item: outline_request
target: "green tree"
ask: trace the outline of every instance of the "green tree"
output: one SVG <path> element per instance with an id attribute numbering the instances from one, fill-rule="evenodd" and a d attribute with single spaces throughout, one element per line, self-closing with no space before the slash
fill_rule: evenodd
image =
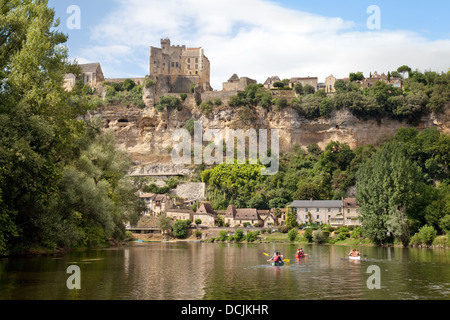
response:
<path id="1" fill-rule="evenodd" d="M 373 241 L 379 243 L 385 243 L 388 239 L 389 235 L 396 237 L 406 245 L 409 241 L 409 224 L 408 220 L 413 214 L 416 196 L 422 183 L 421 170 L 417 165 L 407 158 L 405 149 L 400 143 L 387 143 L 370 159 L 361 165 L 356 175 L 357 181 L 356 189 L 357 191 L 357 199 L 361 207 L 361 215 L 365 234 Z"/>
<path id="2" fill-rule="evenodd" d="M 298 235 L 298 231 L 297 228 L 293 228 L 288 231 L 288 239 L 290 242 L 294 242 L 296 239 Z"/>
<path id="3" fill-rule="evenodd" d="M 171 231 L 172 229 L 172 223 L 171 225 L 172 219 L 163 214 L 158 217 L 158 222 L 157 220 L 158 227 L 163 235 Z"/>
<path id="4" fill-rule="evenodd" d="M 297 213 L 288 206 L 286 208 L 286 227 L 290 229 L 295 228 L 298 226 L 297 217 Z"/>
<path id="5" fill-rule="evenodd" d="M 188 228 L 189 226 L 186 221 L 184 221 L 178 220 L 180 221 L 176 221 L 173 225 L 172 230 L 174 236 L 179 239 L 185 239 L 187 236 L 188 232 Z"/>

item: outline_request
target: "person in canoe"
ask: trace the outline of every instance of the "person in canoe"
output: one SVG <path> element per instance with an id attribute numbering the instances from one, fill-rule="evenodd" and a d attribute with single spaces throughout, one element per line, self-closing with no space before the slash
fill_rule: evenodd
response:
<path id="1" fill-rule="evenodd" d="M 351 250 L 348 256 L 351 257 L 359 257 L 360 255 L 360 254 L 359 250 L 355 249 L 352 249 L 352 252 Z"/>
<path id="2" fill-rule="evenodd" d="M 283 262 L 283 256 L 280 254 L 281 253 L 277 251 L 274 256 L 274 257 L 270 258 L 272 259 L 267 260 L 267 262 L 273 262 L 277 264 L 282 264 Z"/>
<path id="3" fill-rule="evenodd" d="M 302 248 L 298 249 L 296 256 L 297 259 L 304 258 L 305 256 L 305 254 Z"/>

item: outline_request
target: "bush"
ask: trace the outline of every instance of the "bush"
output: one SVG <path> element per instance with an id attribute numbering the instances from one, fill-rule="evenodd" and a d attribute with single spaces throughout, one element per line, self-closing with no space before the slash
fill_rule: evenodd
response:
<path id="1" fill-rule="evenodd" d="M 437 233 L 437 231 L 431 226 L 426 225 L 421 228 L 420 228 L 418 233 L 420 241 L 423 245 L 429 246 L 432 245 L 433 242 L 436 237 Z"/>
<path id="2" fill-rule="evenodd" d="M 288 231 L 288 239 L 290 242 L 294 242 L 296 239 L 298 235 L 298 230 L 295 228 L 293 228 Z"/>
<path id="3" fill-rule="evenodd" d="M 321 230 L 314 230 L 312 234 L 312 239 L 315 243 L 320 244 L 325 243 L 327 239 L 327 237 L 323 231 Z"/>
<path id="4" fill-rule="evenodd" d="M 188 223 L 187 225 L 186 221 L 176 221 L 173 226 L 172 229 L 173 234 L 176 238 L 181 239 L 183 239 L 187 237 L 188 227 Z"/>
<path id="5" fill-rule="evenodd" d="M 362 236 L 362 228 L 358 226 L 359 227 L 355 227 L 351 234 L 351 237 L 355 239 L 357 239 Z"/>
<path id="6" fill-rule="evenodd" d="M 144 84 L 145 88 L 149 89 L 150 88 L 156 85 L 156 82 L 154 80 L 150 79 L 146 79 Z"/>
<path id="7" fill-rule="evenodd" d="M 180 96 L 181 100 L 184 102 L 187 98 L 187 94 L 185 93 L 181 93 Z"/>
<path id="8" fill-rule="evenodd" d="M 197 238 L 201 238 L 202 234 L 203 233 L 199 230 L 197 230 L 194 232 L 194 236 Z"/>
<path id="9" fill-rule="evenodd" d="M 136 86 L 136 84 L 133 80 L 129 79 L 125 79 L 122 85 L 123 90 L 130 91 Z"/>
<path id="10" fill-rule="evenodd" d="M 419 246 L 421 243 L 420 238 L 418 233 L 415 234 L 411 237 L 409 245 L 410 244 L 412 246 Z"/>
<path id="11" fill-rule="evenodd" d="M 252 242 L 256 241 L 259 234 L 259 232 L 257 231 L 248 231 L 246 235 L 246 241 L 248 242 Z"/>
<path id="12" fill-rule="evenodd" d="M 219 233 L 219 235 L 216 240 L 219 241 L 224 241 L 228 240 L 228 235 L 227 231 L 223 230 L 222 229 Z"/>
<path id="13" fill-rule="evenodd" d="M 313 229 L 311 228 L 307 228 L 307 230 L 306 228 L 303 236 L 308 243 L 313 242 L 313 238 L 312 233 L 313 235 Z"/>
<path id="14" fill-rule="evenodd" d="M 244 240 L 245 236 L 243 231 L 240 227 L 239 229 L 237 229 L 234 235 L 234 239 L 236 242 L 240 242 Z"/>
<path id="15" fill-rule="evenodd" d="M 214 103 L 210 100 L 201 103 L 199 107 L 202 113 L 206 114 L 210 114 L 208 113 L 212 112 Z"/>
<path id="16" fill-rule="evenodd" d="M 163 111 L 166 107 L 168 110 L 175 109 L 176 109 L 180 111 L 182 106 L 181 104 L 181 100 L 178 98 L 174 96 L 162 96 L 159 101 L 155 106 L 158 111 Z"/>
<path id="17" fill-rule="evenodd" d="M 447 234 L 449 234 L 450 232 L 450 215 L 448 214 L 444 216 L 440 221 L 439 227 Z"/>

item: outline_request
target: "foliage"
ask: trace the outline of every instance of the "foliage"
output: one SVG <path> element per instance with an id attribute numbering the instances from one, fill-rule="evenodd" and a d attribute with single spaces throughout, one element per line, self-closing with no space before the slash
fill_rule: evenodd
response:
<path id="1" fill-rule="evenodd" d="M 162 96 L 158 102 L 159 103 L 156 103 L 155 107 L 158 111 L 162 111 L 165 110 L 169 111 L 177 109 L 179 111 L 181 111 L 182 107 L 181 101 L 179 97 L 168 95 L 170 96 Z"/>
<path id="2" fill-rule="evenodd" d="M 290 242 L 294 242 L 296 239 L 298 235 L 298 231 L 297 228 L 293 228 L 288 231 L 288 239 Z"/>
<path id="3" fill-rule="evenodd" d="M 158 217 L 158 219 L 157 224 L 162 234 L 172 231 L 172 219 L 163 214 Z"/>
<path id="4" fill-rule="evenodd" d="M 422 227 L 421 227 L 418 233 L 417 232 L 418 238 L 419 240 L 422 245 L 428 246 L 432 245 L 433 242 L 436 237 L 437 233 L 437 231 L 431 226 L 426 225 Z"/>
<path id="5" fill-rule="evenodd" d="M 325 233 L 321 230 L 314 230 L 312 234 L 312 239 L 314 242 L 318 244 L 322 244 L 326 242 L 327 241 L 327 237 Z"/>
<path id="6" fill-rule="evenodd" d="M 364 232 L 373 242 L 382 243 L 386 241 L 390 233 L 405 244 L 409 243 L 409 224 L 408 219 L 414 218 L 416 206 L 416 196 L 419 192 L 422 181 L 421 170 L 417 165 L 407 158 L 406 151 L 402 145 L 398 143 L 387 143 L 369 160 L 361 165 L 356 175 L 357 181 L 357 199 L 361 207 L 361 215 L 364 228 Z"/>
<path id="7" fill-rule="evenodd" d="M 256 241 L 259 234 L 259 232 L 257 231 L 248 231 L 246 235 L 246 241 L 248 242 L 252 242 Z"/>
<path id="8" fill-rule="evenodd" d="M 245 238 L 245 236 L 243 230 L 240 228 L 238 228 L 235 232 L 234 237 L 234 241 L 239 242 L 243 241 Z"/>
<path id="9" fill-rule="evenodd" d="M 179 239 L 184 239 L 187 237 L 189 224 L 185 221 L 179 220 L 174 223 L 172 227 L 172 232 L 175 237 Z"/>
<path id="10" fill-rule="evenodd" d="M 216 240 L 219 241 L 226 241 L 228 239 L 228 235 L 227 231 L 223 230 L 222 229 L 219 233 L 219 235 Z"/>

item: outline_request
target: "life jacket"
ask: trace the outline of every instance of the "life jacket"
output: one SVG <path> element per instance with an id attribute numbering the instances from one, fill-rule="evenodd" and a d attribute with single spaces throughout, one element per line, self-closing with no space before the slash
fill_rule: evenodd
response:
<path id="1" fill-rule="evenodd" d="M 275 262 L 281 262 L 281 256 L 275 256 L 274 261 Z"/>
<path id="2" fill-rule="evenodd" d="M 304 257 L 304 252 L 297 252 L 297 258 Z"/>

